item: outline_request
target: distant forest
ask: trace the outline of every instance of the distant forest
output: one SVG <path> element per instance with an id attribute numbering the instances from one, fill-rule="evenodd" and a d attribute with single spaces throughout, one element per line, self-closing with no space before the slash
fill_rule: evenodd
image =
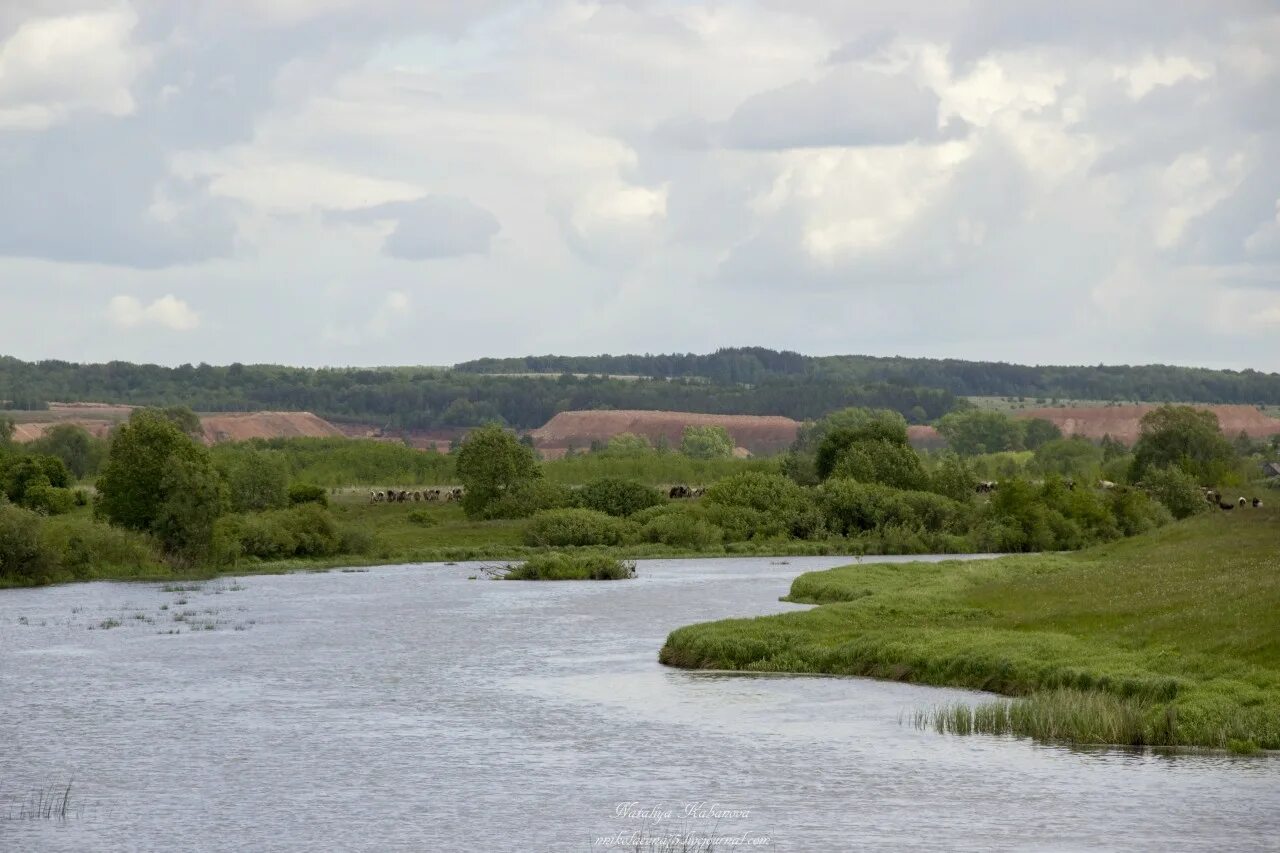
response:
<path id="1" fill-rule="evenodd" d="M 306 410 L 334 420 L 371 422 L 397 428 L 469 427 L 496 420 L 522 430 L 540 426 L 560 411 L 586 409 L 654 409 L 734 414 L 786 415 L 797 419 L 812 419 L 846 406 L 864 406 L 897 410 L 914 423 L 929 422 L 963 404 L 951 392 L 892 383 L 778 375 L 750 384 L 689 379 L 633 381 L 596 376 L 505 377 L 431 368 L 302 368 L 266 365 L 190 366 L 168 367 L 117 362 L 84 366 L 60 361 L 27 362 L 0 356 L 0 404 L 0 408 L 41 409 L 50 401 L 84 401 L 155 405 L 185 405 L 197 411 Z"/>
<path id="2" fill-rule="evenodd" d="M 197 411 L 308 410 L 330 419 L 367 422 L 404 429 L 475 426 L 495 419 L 520 430 L 538 427 L 560 411 L 587 409 L 659 409 L 713 413 L 779 415 L 809 420 L 846 406 L 896 409 L 912 423 L 928 423 L 968 403 L 962 398 L 971 395 L 1045 398 L 1280 404 L 1280 375 L 1164 366 L 1036 367 L 986 362 L 853 356 L 814 357 L 759 348 L 723 349 L 708 355 L 551 356 L 471 361 L 450 369 L 409 367 L 316 369 L 268 365 L 191 366 L 168 367 L 117 362 L 87 365 L 57 361 L 27 362 L 0 355 L 0 408 L 41 409 L 50 401 L 85 401 L 156 405 L 186 405 Z"/>
<path id="3" fill-rule="evenodd" d="M 997 362 L 849 355 L 818 357 L 761 348 L 730 348 L 706 355 L 535 356 L 507 359 L 481 359 L 456 365 L 455 370 L 474 373 L 578 373 L 700 379 L 713 383 L 762 383 L 782 378 L 865 384 L 878 383 L 941 389 L 957 396 L 986 396 L 1079 399 L 1121 401 L 1280 404 L 1280 374 L 1157 365 L 1135 366 L 1029 366 Z"/>

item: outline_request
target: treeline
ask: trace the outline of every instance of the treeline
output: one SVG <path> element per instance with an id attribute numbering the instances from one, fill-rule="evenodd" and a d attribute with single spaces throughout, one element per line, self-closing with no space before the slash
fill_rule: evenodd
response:
<path id="1" fill-rule="evenodd" d="M 712 383 L 691 379 L 631 381 L 598 376 L 509 377 L 427 368 L 303 368 L 268 365 L 191 366 L 168 367 L 117 362 L 83 365 L 60 361 L 27 362 L 0 356 L 0 408 L 41 408 L 48 401 L 97 401 L 152 406 L 182 405 L 198 411 L 305 410 L 338 420 L 369 421 L 399 428 L 471 427 L 494 421 L 519 429 L 535 429 L 560 411 L 600 409 L 658 409 L 720 414 L 780 415 L 811 420 L 839 408 L 858 406 L 892 409 L 916 424 L 932 420 L 957 407 L 955 395 L 945 391 L 881 382 L 865 382 L 818 377 L 799 378 L 781 374 L 752 385 Z"/>
<path id="2" fill-rule="evenodd" d="M 477 373 L 572 373 L 634 375 L 660 378 L 697 378 L 714 383 L 761 383 L 782 377 L 845 383 L 878 383 L 942 389 L 956 396 L 1012 396 L 1125 401 L 1280 404 L 1280 374 L 1157 365 L 1131 366 L 1033 366 L 981 361 L 849 355 L 817 357 L 753 347 L 722 349 L 710 354 L 563 356 L 535 356 L 505 359 L 481 359 L 456 365 L 456 370 Z"/>

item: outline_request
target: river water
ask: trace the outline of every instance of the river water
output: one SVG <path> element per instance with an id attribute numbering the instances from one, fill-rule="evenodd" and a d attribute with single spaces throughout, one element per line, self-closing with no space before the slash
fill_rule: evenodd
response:
<path id="1" fill-rule="evenodd" d="M 370 850 L 524 851 L 663 850 L 673 838 L 722 850 L 829 851 L 887 849 L 1220 850 L 1280 849 L 1280 759 L 1057 748 L 1009 738 L 943 736 L 905 724 L 912 710 L 981 694 L 859 679 L 740 676 L 670 670 L 657 665 L 656 652 L 671 628 L 706 619 L 792 610 L 778 599 L 799 572 L 847 563 L 848 557 L 641 561 L 636 581 L 523 584 L 470 580 L 476 565 L 430 565 L 216 580 L 189 588 L 101 583 L 0 592 L 0 850 Z M 58 796 L 71 783 L 67 818 L 25 818 L 41 790 Z"/>

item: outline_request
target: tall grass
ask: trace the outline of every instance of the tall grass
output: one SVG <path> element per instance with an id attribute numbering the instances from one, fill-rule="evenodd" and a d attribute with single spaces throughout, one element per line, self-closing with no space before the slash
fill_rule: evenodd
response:
<path id="1" fill-rule="evenodd" d="M 963 703 L 955 703 L 915 712 L 914 721 L 917 728 L 931 728 L 940 733 L 966 735 L 975 733 L 1029 737 L 1039 741 L 1136 746 L 1169 743 L 1176 724 L 1176 713 L 1171 705 L 1162 705 L 1143 698 L 1117 696 L 1102 692 L 1061 689 L 1038 692 L 1026 698 L 1010 701 L 994 701 L 973 706 Z"/>

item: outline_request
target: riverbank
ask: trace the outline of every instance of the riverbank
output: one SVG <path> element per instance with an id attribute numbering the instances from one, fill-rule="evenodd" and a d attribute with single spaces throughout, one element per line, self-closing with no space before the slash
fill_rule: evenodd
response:
<path id="1" fill-rule="evenodd" d="M 1031 700 L 1037 714 L 1004 715 L 1002 731 L 1079 742 L 1279 749 L 1280 733 L 1280 512 L 1271 510 L 1203 515 L 1142 536 L 1072 554 L 1011 556 L 991 561 L 856 565 L 802 575 L 794 581 L 787 601 L 821 605 L 810 611 L 692 625 L 672 632 L 660 653 L 661 662 L 677 667 L 857 675 L 986 690 Z"/>

